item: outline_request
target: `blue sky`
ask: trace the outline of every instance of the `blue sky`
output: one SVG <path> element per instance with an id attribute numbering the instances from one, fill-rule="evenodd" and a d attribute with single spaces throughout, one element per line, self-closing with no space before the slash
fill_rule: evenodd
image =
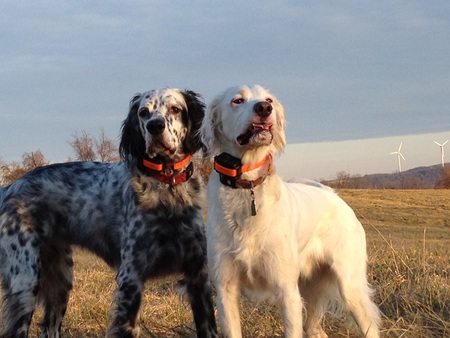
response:
<path id="1" fill-rule="evenodd" d="M 216 1 L 67 1 L 63 0 L 21 1 L 1 1 L 0 22 L 0 159 L 4 161 L 20 160 L 23 153 L 40 149 L 50 161 L 62 161 L 73 155 L 68 142 L 74 134 L 84 130 L 95 135 L 104 130 L 113 140 L 118 137 L 121 123 L 127 114 L 128 102 L 134 93 L 167 86 L 193 89 L 202 94 L 207 104 L 217 94 L 230 85 L 259 83 L 272 90 L 285 106 L 288 120 L 287 135 L 289 143 L 313 144 L 319 142 L 382 138 L 450 131 L 450 2 L 414 0 L 408 1 Z"/>

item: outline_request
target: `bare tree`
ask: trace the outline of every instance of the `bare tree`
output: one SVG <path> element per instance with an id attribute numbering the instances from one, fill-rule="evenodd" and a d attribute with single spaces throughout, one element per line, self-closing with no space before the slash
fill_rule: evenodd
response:
<path id="1" fill-rule="evenodd" d="M 80 137 L 77 133 L 73 135 L 73 140 L 68 143 L 72 146 L 76 156 L 76 160 L 81 161 L 95 161 L 97 160 L 105 162 L 115 162 L 119 160 L 119 156 L 118 149 L 117 145 L 111 139 L 107 137 L 104 131 L 102 130 L 100 137 L 97 139 L 89 134 L 85 130 Z"/>
<path id="2" fill-rule="evenodd" d="M 6 185 L 7 183 L 5 177 L 4 178 L 4 173 L 6 169 L 7 165 L 1 158 L 0 160 L 0 186 Z"/>
<path id="3" fill-rule="evenodd" d="M 38 151 L 27 153 L 22 154 L 22 163 L 13 162 L 9 164 L 2 164 L 0 168 L 1 184 L 6 185 L 10 184 L 21 177 L 28 172 L 32 170 L 37 167 L 43 166 L 49 164 L 40 150 L 36 150 Z"/>
<path id="4" fill-rule="evenodd" d="M 36 150 L 38 151 L 28 153 L 24 153 L 22 156 L 22 163 L 23 167 L 29 171 L 37 167 L 43 166 L 48 164 L 48 162 L 40 150 Z"/>
<path id="5" fill-rule="evenodd" d="M 204 157 L 200 155 L 196 156 L 194 156 L 193 159 L 194 164 L 199 171 L 205 183 L 207 183 L 214 166 L 213 160 L 206 157 Z"/>
<path id="6" fill-rule="evenodd" d="M 336 188 L 346 188 L 349 186 L 349 182 L 351 179 L 351 177 L 349 173 L 345 171 L 339 171 L 336 175 Z"/>
<path id="7" fill-rule="evenodd" d="M 22 167 L 21 167 L 19 163 L 15 162 L 11 162 L 13 163 L 5 164 L 1 167 L 2 185 L 8 185 L 24 175 L 27 171 Z"/>
<path id="8" fill-rule="evenodd" d="M 76 160 L 81 161 L 95 161 L 96 157 L 95 152 L 93 148 L 94 144 L 94 140 L 91 135 L 87 134 L 87 132 L 83 131 L 81 137 L 77 134 L 73 134 L 73 140 L 69 143 L 72 147 L 75 152 L 76 156 Z"/>
<path id="9" fill-rule="evenodd" d="M 120 159 L 117 145 L 109 138 L 108 138 L 105 133 L 102 129 L 100 138 L 94 141 L 96 150 L 97 151 L 98 159 L 103 162 L 116 162 Z"/>

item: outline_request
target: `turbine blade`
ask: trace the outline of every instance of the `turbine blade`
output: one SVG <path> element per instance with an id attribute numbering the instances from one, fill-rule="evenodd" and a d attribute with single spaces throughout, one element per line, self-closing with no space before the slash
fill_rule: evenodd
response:
<path id="1" fill-rule="evenodd" d="M 399 152 L 399 154 L 398 152 L 399 156 L 401 156 L 402 159 L 405 160 L 404 156 Z"/>
<path id="2" fill-rule="evenodd" d="M 450 140 L 446 140 L 442 145 L 442 146 L 446 145 L 449 141 Z"/>

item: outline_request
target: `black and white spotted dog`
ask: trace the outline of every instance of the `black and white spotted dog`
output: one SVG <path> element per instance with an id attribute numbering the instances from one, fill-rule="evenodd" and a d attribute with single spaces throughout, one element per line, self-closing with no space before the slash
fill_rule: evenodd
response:
<path id="1" fill-rule="evenodd" d="M 2 278 L 3 314 L 1 337 L 27 337 L 30 323 L 36 302 L 44 307 L 41 337 L 59 337 L 61 324 L 67 305 L 72 284 L 73 266 L 71 245 L 78 245 L 88 249 L 104 259 L 112 267 L 118 270 L 116 291 L 108 337 L 138 337 L 138 316 L 144 283 L 148 278 L 181 272 L 193 314 L 198 337 L 217 337 L 216 328 L 205 257 L 206 253 L 202 211 L 202 181 L 191 160 L 191 155 L 201 148 L 198 131 L 204 112 L 204 106 L 197 93 L 175 89 L 162 89 L 139 94 L 132 99 L 128 116 L 123 123 L 120 147 L 122 162 L 113 164 L 107 163 L 85 162 L 58 164 L 35 169 L 8 187 L 0 189 L 0 274 Z"/>

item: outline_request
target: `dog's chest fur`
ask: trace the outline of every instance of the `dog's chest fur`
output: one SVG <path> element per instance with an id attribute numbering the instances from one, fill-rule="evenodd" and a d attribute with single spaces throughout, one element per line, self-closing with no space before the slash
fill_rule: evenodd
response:
<path id="1" fill-rule="evenodd" d="M 238 189 L 231 190 L 226 188 L 220 187 L 221 192 L 220 197 L 222 210 L 224 211 L 225 229 L 220 230 L 226 232 L 226 236 L 219 235 L 219 241 L 223 241 L 222 244 L 238 268 L 239 277 L 243 286 L 249 290 L 258 290 L 258 298 L 265 298 L 269 295 L 264 294 L 264 291 L 269 289 L 274 283 L 275 279 L 278 279 L 278 272 L 282 270 L 280 267 L 284 259 L 284 255 L 280 253 L 280 249 L 278 246 L 282 243 L 276 239 L 279 235 L 271 221 L 267 211 L 273 208 L 273 194 L 270 199 L 264 195 L 264 187 L 255 188 L 255 195 L 257 210 L 257 215 L 251 216 L 251 205 L 250 191 Z"/>
<path id="2" fill-rule="evenodd" d="M 184 208 L 194 206 L 200 206 L 204 199 L 204 195 L 203 182 L 197 173 L 194 173 L 189 182 L 172 186 L 168 184 L 159 182 L 145 176 L 134 176 L 132 179 L 132 185 L 139 203 L 139 209 L 153 209 L 161 205 L 167 206 L 174 210 L 180 211 Z"/>

